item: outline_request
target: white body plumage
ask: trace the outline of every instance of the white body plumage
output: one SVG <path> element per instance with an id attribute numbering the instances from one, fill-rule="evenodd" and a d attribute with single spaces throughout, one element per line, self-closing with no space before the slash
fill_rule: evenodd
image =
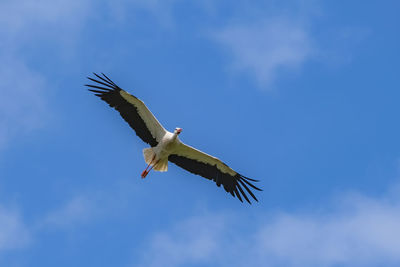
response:
<path id="1" fill-rule="evenodd" d="M 177 151 L 179 146 L 181 143 L 178 136 L 181 130 L 180 128 L 176 128 L 174 133 L 167 131 L 160 141 L 156 147 L 152 147 L 143 149 L 143 153 L 146 163 L 153 167 L 153 169 L 159 171 L 164 172 L 168 170 L 168 156 L 173 153 Z"/>

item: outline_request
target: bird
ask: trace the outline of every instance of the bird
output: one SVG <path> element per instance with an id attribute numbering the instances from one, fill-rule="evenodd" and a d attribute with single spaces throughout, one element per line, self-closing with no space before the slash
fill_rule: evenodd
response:
<path id="1" fill-rule="evenodd" d="M 182 132 L 182 128 L 176 127 L 174 132 L 167 131 L 142 101 L 135 96 L 122 89 L 103 73 L 99 74 L 93 73 L 94 77 L 86 77 L 95 84 L 85 84 L 94 95 L 99 97 L 111 107 L 118 111 L 122 117 L 130 126 L 135 131 L 136 135 L 151 147 L 143 149 L 144 160 L 147 165 L 141 175 L 144 179 L 153 168 L 156 171 L 164 172 L 168 170 L 168 162 L 171 162 L 187 171 L 205 178 L 214 181 L 219 188 L 222 185 L 226 192 L 237 198 L 243 203 L 243 198 L 250 204 L 252 203 L 246 193 L 248 193 L 254 200 L 258 202 L 258 200 L 250 188 L 259 191 L 263 190 L 255 186 L 252 182 L 259 182 L 259 180 L 252 179 L 244 176 L 235 171 L 219 159 L 203 152 L 182 142 L 179 137 Z"/>

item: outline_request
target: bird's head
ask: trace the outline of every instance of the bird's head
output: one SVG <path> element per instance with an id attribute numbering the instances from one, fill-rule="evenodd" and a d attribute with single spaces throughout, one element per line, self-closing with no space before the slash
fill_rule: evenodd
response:
<path id="1" fill-rule="evenodd" d="M 178 135 L 182 132 L 182 128 L 176 127 L 178 128 L 175 128 L 174 134 Z"/>

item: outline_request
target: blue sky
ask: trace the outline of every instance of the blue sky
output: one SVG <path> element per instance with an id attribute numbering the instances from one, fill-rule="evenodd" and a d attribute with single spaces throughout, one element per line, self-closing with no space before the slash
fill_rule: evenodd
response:
<path id="1" fill-rule="evenodd" d="M 171 0 L 65 1 L 2 0 L 0 4 L 0 200 L 0 266 L 300 266 L 398 266 L 400 262 L 400 141 L 399 22 L 397 1 L 355 1 L 339 2 L 297 0 L 287 1 L 193 1 Z M 104 72 L 123 88 L 142 99 L 167 129 L 182 128 L 181 140 L 218 157 L 246 176 L 261 180 L 259 184 L 265 191 L 256 194 L 261 202 L 250 205 L 241 203 L 207 180 L 186 172 L 171 164 L 168 173 L 153 172 L 143 181 L 139 176 L 145 166 L 141 150 L 146 146 L 120 117 L 83 87 L 90 72 Z"/>

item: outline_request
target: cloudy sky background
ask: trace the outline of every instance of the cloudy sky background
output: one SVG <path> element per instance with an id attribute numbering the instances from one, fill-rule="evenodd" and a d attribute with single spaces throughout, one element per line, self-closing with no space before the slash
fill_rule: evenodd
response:
<path id="1" fill-rule="evenodd" d="M 400 112 L 399 51 L 400 43 L 398 11 L 400 7 L 396 1 L 331 3 L 317 0 L 269 1 L 191 1 L 175 0 L 65 1 L 2 0 L 0 7 L 0 266 L 345 266 L 398 266 L 400 262 Z M 252 205 L 242 204 L 209 181 L 185 172 L 171 164 L 168 173 L 152 173 L 143 181 L 139 176 L 145 166 L 141 151 L 145 147 L 119 115 L 86 91 L 83 85 L 91 72 L 104 72 L 122 87 L 143 100 L 168 130 L 183 127 L 182 140 L 220 158 L 245 175 L 259 180 L 264 191 L 257 194 L 260 202 Z"/>

